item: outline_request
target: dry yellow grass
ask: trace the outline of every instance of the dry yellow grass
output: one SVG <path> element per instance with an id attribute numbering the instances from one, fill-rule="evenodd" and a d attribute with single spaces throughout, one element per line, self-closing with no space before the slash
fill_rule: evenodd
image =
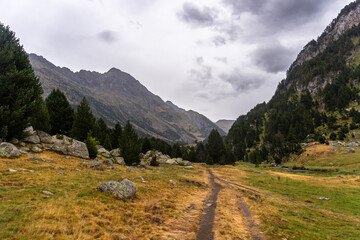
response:
<path id="1" fill-rule="evenodd" d="M 141 170 L 134 167 L 135 173 L 125 171 L 126 167 L 116 165 L 119 171 L 107 169 L 103 171 L 90 170 L 78 158 L 72 157 L 68 159 L 61 155 L 47 151 L 40 154 L 33 154 L 46 160 L 53 159 L 52 163 L 32 161 L 28 156 L 24 155 L 16 159 L 0 159 L 0 239 L 7 239 L 150 239 L 194 239 L 196 234 L 204 200 L 208 191 L 204 168 L 200 165 L 195 166 L 195 170 L 187 170 L 180 166 L 161 166 L 164 170 L 153 168 L 149 170 Z M 136 183 L 138 191 L 135 198 L 121 201 L 117 200 L 110 194 L 100 192 L 95 189 L 100 183 L 111 180 L 121 181 L 124 177 Z M 53 192 L 54 196 L 47 196 L 41 192 L 45 190 Z M 148 183 L 142 183 L 139 176 L 143 176 Z M 173 179 L 177 184 L 173 185 L 168 180 Z M 9 172 L 10 168 L 19 171 L 15 172 Z M 154 218 L 158 218 L 160 222 L 153 222 Z M 54 167 L 60 167 L 56 171 Z"/>

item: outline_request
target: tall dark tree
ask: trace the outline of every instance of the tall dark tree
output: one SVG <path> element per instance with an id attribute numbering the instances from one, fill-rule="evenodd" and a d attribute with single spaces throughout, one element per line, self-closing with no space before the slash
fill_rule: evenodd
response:
<path id="1" fill-rule="evenodd" d="M 196 162 L 205 162 L 206 160 L 206 156 L 207 156 L 205 148 L 206 147 L 202 144 L 204 143 L 198 143 L 196 149 Z"/>
<path id="2" fill-rule="evenodd" d="M 80 103 L 77 108 L 77 111 L 75 115 L 75 119 L 71 130 L 71 136 L 75 138 L 80 141 L 84 141 L 88 137 L 88 133 L 93 130 L 95 122 L 95 119 L 85 97 L 84 97 Z"/>
<path id="3" fill-rule="evenodd" d="M 217 130 L 213 129 L 210 134 L 208 138 L 208 142 L 206 144 L 206 150 L 208 153 L 211 160 L 215 163 L 220 163 L 221 159 L 221 158 L 225 156 L 225 146 L 223 140 L 221 136 Z"/>
<path id="4" fill-rule="evenodd" d="M 142 153 L 144 153 L 144 154 L 148 152 L 148 151 L 152 149 L 152 146 L 150 140 L 148 138 L 144 138 L 142 142 Z"/>
<path id="5" fill-rule="evenodd" d="M 10 139 L 13 137 L 22 137 L 23 131 L 29 123 L 33 113 L 38 111 L 39 106 L 38 102 L 41 97 L 42 89 L 39 80 L 35 75 L 30 64 L 27 53 L 26 53 L 13 32 L 7 27 L 0 23 L 0 138 Z"/>
<path id="6" fill-rule="evenodd" d="M 124 159 L 126 164 L 128 165 L 139 164 L 140 160 L 139 155 L 141 151 L 141 145 L 137 134 L 133 128 L 129 120 L 127 123 L 124 128 L 122 134 L 120 144 L 121 154 Z"/>
<path id="7" fill-rule="evenodd" d="M 122 128 L 119 122 L 117 122 L 114 127 L 111 131 L 110 138 L 112 147 L 115 148 L 119 147 L 120 143 L 120 141 L 119 141 L 121 137 L 122 133 Z"/>
<path id="8" fill-rule="evenodd" d="M 94 136 L 99 140 L 101 145 L 105 145 L 104 144 L 106 136 L 110 134 L 110 130 L 107 126 L 105 122 L 102 118 L 99 118 L 96 122 L 94 130 Z"/>
<path id="9" fill-rule="evenodd" d="M 46 106 L 48 110 L 50 116 L 51 134 L 56 134 L 58 133 L 68 135 L 72 127 L 74 119 L 74 111 L 63 92 L 58 89 L 53 89 L 49 96 L 45 100 Z"/>
<path id="10" fill-rule="evenodd" d="M 37 103 L 39 107 L 34 113 L 31 119 L 31 124 L 35 130 L 41 130 L 49 133 L 51 129 L 50 121 L 50 117 L 46 106 L 44 101 L 41 97 L 37 102 Z"/>

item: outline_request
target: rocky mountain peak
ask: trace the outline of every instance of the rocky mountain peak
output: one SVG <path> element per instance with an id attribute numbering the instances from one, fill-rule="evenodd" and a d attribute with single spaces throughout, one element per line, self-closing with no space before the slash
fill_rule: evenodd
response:
<path id="1" fill-rule="evenodd" d="M 297 66 L 315 57 L 320 53 L 324 51 L 330 42 L 338 40 L 340 36 L 350 29 L 354 26 L 358 25 L 360 22 L 360 1 L 357 0 L 344 8 L 340 13 L 325 30 L 321 36 L 319 37 L 317 41 L 313 40 L 308 43 L 299 54 L 296 60 L 291 66 L 289 70 L 290 71 Z"/>

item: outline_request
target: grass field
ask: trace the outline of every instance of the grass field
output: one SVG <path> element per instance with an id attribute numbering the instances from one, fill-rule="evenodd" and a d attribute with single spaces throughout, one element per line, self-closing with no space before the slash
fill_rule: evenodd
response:
<path id="1" fill-rule="evenodd" d="M 209 167 L 195 164 L 195 169 L 186 169 L 181 166 L 164 166 L 142 170 L 134 167 L 134 172 L 128 172 L 125 167 L 115 165 L 120 170 L 111 170 L 99 171 L 88 169 L 85 163 L 74 157 L 70 158 L 50 152 L 35 154 L 46 160 L 53 159 L 54 162 L 37 162 L 24 155 L 17 159 L 0 159 L 0 239 L 195 239 L 205 200 L 210 192 L 207 168 L 212 169 L 213 173 L 228 183 L 218 181 L 222 186 L 218 198 L 214 227 L 215 239 L 250 239 L 246 218 L 239 205 L 239 195 L 250 208 L 255 221 L 265 239 L 359 239 L 360 233 L 360 154 L 356 152 L 351 154 L 341 152 L 333 152 L 331 148 L 318 146 L 309 148 L 297 161 L 289 162 L 288 166 L 298 165 L 313 170 L 327 170 L 296 173 L 264 166 L 257 169 L 251 164 L 242 163 L 232 166 L 215 166 Z M 126 200 L 116 200 L 112 195 L 95 190 L 102 183 L 110 180 L 121 181 L 124 177 L 136 183 L 137 193 L 135 198 Z M 50 191 L 55 195 L 45 195 L 42 191 Z M 140 175 L 148 182 L 143 184 Z M 170 183 L 170 179 L 176 182 L 176 186 Z M 13 168 L 18 172 L 9 172 Z"/>

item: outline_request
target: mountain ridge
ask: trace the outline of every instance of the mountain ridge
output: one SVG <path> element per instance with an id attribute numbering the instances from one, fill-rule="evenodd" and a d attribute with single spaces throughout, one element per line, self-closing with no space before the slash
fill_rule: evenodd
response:
<path id="1" fill-rule="evenodd" d="M 65 67 L 58 67 L 47 60 L 43 57 L 32 53 L 29 56 L 30 62 L 36 74 L 39 78 L 44 90 L 43 96 L 46 97 L 54 88 L 58 88 L 65 93 L 71 105 L 75 107 L 85 95 L 96 117 L 102 117 L 108 125 L 112 126 L 118 121 L 123 125 L 127 120 L 131 121 L 141 136 L 156 137 L 171 142 L 176 142 L 191 143 L 195 141 L 201 141 L 205 139 L 213 128 L 218 129 L 222 135 L 226 134 L 214 123 L 204 116 L 194 111 L 186 111 L 172 104 L 172 106 L 165 102 L 158 96 L 152 93 L 136 79 L 129 74 L 116 68 L 112 68 L 102 74 L 94 71 L 81 70 L 77 72 L 73 72 L 69 69 Z"/>

